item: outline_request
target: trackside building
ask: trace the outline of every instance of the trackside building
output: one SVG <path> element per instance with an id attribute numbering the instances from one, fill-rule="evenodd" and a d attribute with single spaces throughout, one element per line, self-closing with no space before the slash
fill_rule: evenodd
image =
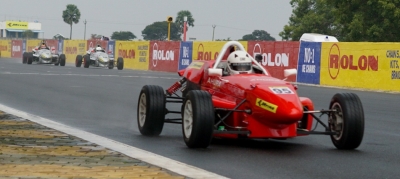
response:
<path id="1" fill-rule="evenodd" d="M 40 33 L 41 33 L 45 32 L 41 30 L 41 23 L 37 22 L 16 21 L 2 21 L 4 22 L 0 22 L 0 38 L 24 38 L 23 36 L 23 32 L 27 30 L 31 30 L 33 33 L 31 37 L 29 38 L 38 38 Z"/>

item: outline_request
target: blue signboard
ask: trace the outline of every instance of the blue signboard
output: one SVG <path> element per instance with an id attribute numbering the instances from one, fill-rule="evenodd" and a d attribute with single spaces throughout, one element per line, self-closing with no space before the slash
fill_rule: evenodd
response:
<path id="1" fill-rule="evenodd" d="M 27 42 L 25 39 L 23 40 L 22 41 L 22 54 L 26 52 Z"/>
<path id="2" fill-rule="evenodd" d="M 298 70 L 297 78 L 297 82 L 301 83 L 316 84 L 320 84 L 320 69 L 321 47 L 321 42 L 306 42 L 302 41 L 300 44 L 298 61 L 297 72 Z"/>
<path id="3" fill-rule="evenodd" d="M 107 50 L 108 52 L 112 52 L 110 53 L 109 54 L 110 58 L 114 58 L 115 50 L 115 41 L 108 41 Z"/>
<path id="4" fill-rule="evenodd" d="M 58 43 L 58 53 L 59 55 L 63 53 L 63 44 L 64 40 L 59 40 Z"/>
<path id="5" fill-rule="evenodd" d="M 178 70 L 184 69 L 189 66 L 192 61 L 192 56 L 193 42 L 191 41 L 187 42 L 181 42 L 180 46 L 180 50 L 179 61 Z"/>

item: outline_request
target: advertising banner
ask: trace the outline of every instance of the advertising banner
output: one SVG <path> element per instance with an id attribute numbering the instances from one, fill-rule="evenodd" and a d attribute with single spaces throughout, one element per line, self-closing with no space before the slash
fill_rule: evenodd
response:
<path id="1" fill-rule="evenodd" d="M 123 57 L 124 61 L 124 68 L 133 69 L 144 70 L 148 70 L 149 64 L 149 42 L 147 41 L 116 41 L 116 51 L 115 56 L 118 57 Z"/>
<path id="2" fill-rule="evenodd" d="M 11 40 L 0 40 L 0 57 L 4 57 L 9 58 L 11 57 Z"/>
<path id="3" fill-rule="evenodd" d="M 47 46 L 51 49 L 53 53 L 58 54 L 58 47 L 59 43 L 58 45 L 58 40 L 52 39 L 48 40 L 46 40 L 46 42 Z"/>
<path id="4" fill-rule="evenodd" d="M 115 52 L 115 41 L 108 41 L 107 50 L 109 54 L 110 58 L 115 58 L 115 54 L 114 56 Z"/>
<path id="5" fill-rule="evenodd" d="M 27 40 L 22 40 L 22 53 L 27 52 Z"/>
<path id="6" fill-rule="evenodd" d="M 58 48 L 57 53 L 60 54 L 58 55 L 63 54 L 64 50 L 63 52 L 64 42 L 64 40 L 58 40 Z"/>
<path id="7" fill-rule="evenodd" d="M 347 87 L 362 88 L 375 90 L 394 91 L 400 91 L 400 69 L 399 65 L 400 55 L 400 43 L 372 43 L 350 42 L 341 42 L 337 43 L 322 43 L 321 68 L 321 85 L 325 85 Z"/>
<path id="8" fill-rule="evenodd" d="M 75 63 L 76 56 L 79 54 L 80 55 L 84 55 L 86 52 L 86 40 L 64 40 L 64 44 L 63 51 L 66 57 L 66 62 L 73 63 Z"/>
<path id="9" fill-rule="evenodd" d="M 149 70 L 160 71 L 173 72 L 177 72 L 178 68 L 179 57 L 180 47 L 180 42 L 176 41 L 150 41 L 149 62 Z"/>
<path id="10" fill-rule="evenodd" d="M 34 49 L 40 45 L 41 40 L 27 40 L 27 52 L 32 52 L 33 50 Z"/>
<path id="11" fill-rule="evenodd" d="M 22 58 L 22 47 L 23 45 L 22 40 L 12 40 L 12 48 L 11 57 L 14 58 Z"/>
<path id="12" fill-rule="evenodd" d="M 299 42 L 295 41 L 248 41 L 248 53 L 254 57 L 258 54 L 261 54 L 263 58 L 261 64 L 273 77 L 280 79 L 284 79 L 284 69 L 297 69 L 297 65 L 299 49 Z M 288 78 L 288 81 L 295 81 L 297 76 L 292 76 Z"/>
<path id="13" fill-rule="evenodd" d="M 97 39 L 89 39 L 91 40 L 87 40 L 87 47 L 86 51 L 90 49 L 92 49 L 96 47 L 98 46 L 96 45 L 100 45 L 103 49 L 105 49 L 107 53 L 108 49 L 107 51 L 108 41 L 101 40 Z"/>
<path id="14" fill-rule="evenodd" d="M 299 54 L 298 59 L 298 64 L 297 69 L 298 73 L 297 78 L 297 82 L 303 83 L 314 84 L 320 84 L 320 68 L 321 46 L 321 42 L 306 42 L 302 41 L 300 44 Z"/>
<path id="15" fill-rule="evenodd" d="M 193 42 L 191 41 L 187 42 L 181 42 L 180 45 L 179 63 L 178 71 L 184 69 L 190 65 L 192 61 L 192 48 Z"/>
<path id="16" fill-rule="evenodd" d="M 18 29 L 27 30 L 28 28 L 28 22 L 12 21 L 6 21 L 6 29 Z"/>
<path id="17" fill-rule="evenodd" d="M 194 41 L 193 44 L 193 50 L 192 57 L 193 55 L 193 60 L 216 60 L 217 56 L 218 58 L 219 53 L 226 42 L 227 41 Z M 240 41 L 240 42 L 244 47 L 246 50 L 247 46 L 247 41 Z M 225 54 L 224 54 L 225 56 L 227 55 Z"/>

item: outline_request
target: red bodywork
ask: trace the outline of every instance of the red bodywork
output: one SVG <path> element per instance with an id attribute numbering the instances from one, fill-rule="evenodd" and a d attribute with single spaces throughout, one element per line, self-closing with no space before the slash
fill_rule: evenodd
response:
<path id="1" fill-rule="evenodd" d="M 293 84 L 283 80 L 275 78 L 269 75 L 261 74 L 243 74 L 231 76 L 208 76 L 208 69 L 214 66 L 215 60 L 212 61 L 195 61 L 189 67 L 178 72 L 180 76 L 184 77 L 191 82 L 199 85 L 200 89 L 207 91 L 211 94 L 214 107 L 218 108 L 233 109 L 244 100 L 246 101 L 238 107 L 237 110 L 249 110 L 252 112 L 234 112 L 224 120 L 224 128 L 234 127 L 234 129 L 239 130 L 250 131 L 247 138 L 287 138 L 299 136 L 297 129 L 310 130 L 311 128 L 313 119 L 311 115 L 304 114 L 303 109 L 305 106 L 309 110 L 314 110 L 313 102 L 308 98 L 299 97 Z M 214 137 L 237 138 L 242 134 L 222 133 L 214 133 Z"/>

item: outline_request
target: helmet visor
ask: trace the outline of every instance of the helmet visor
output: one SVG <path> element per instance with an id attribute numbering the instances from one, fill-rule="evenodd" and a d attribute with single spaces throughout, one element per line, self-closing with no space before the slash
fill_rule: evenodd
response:
<path id="1" fill-rule="evenodd" d="M 230 66 L 231 69 L 237 71 L 247 71 L 251 70 L 251 63 L 231 63 Z"/>

